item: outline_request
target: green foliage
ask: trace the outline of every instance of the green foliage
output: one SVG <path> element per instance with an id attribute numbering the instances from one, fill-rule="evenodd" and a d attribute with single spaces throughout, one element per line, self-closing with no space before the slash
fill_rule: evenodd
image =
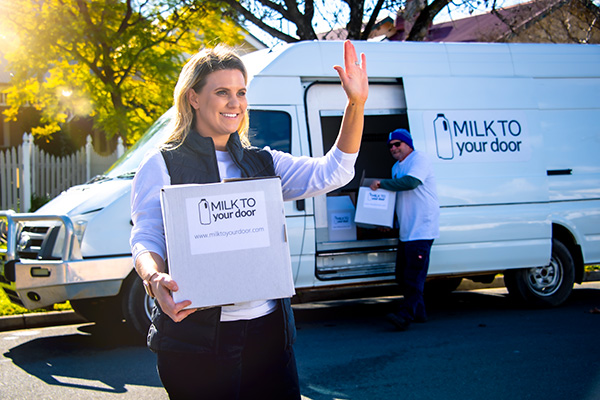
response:
<path id="1" fill-rule="evenodd" d="M 64 311 L 73 310 L 69 302 L 62 303 L 53 305 L 49 307 L 40 309 L 33 310 L 29 310 L 17 305 L 11 303 L 4 291 L 0 289 L 0 316 L 18 315 L 23 314 L 36 312 L 55 311 Z"/>
<path id="2" fill-rule="evenodd" d="M 221 42 L 236 46 L 242 39 L 240 29 L 216 5 L 198 0 L 152 0 L 141 2 L 114 0 L 46 0 L 42 2 L 27 0 L 14 0 L 3 11 L 0 23 L 12 30 L 13 36 L 7 36 L 3 45 L 13 78 L 7 91 L 9 108 L 4 114 L 10 121 L 17 118 L 19 108 L 28 103 L 41 111 L 40 125 L 31 130 L 38 139 L 51 136 L 73 118 L 91 116 L 94 120 L 94 128 L 105 132 L 108 138 L 120 134 L 130 144 L 136 141 L 152 122 L 172 105 L 172 91 L 187 54 L 193 54 L 206 44 Z"/>
<path id="3" fill-rule="evenodd" d="M 33 212 L 37 210 L 50 201 L 51 199 L 50 197 L 46 195 L 42 195 L 32 194 L 31 199 L 31 207 L 29 211 L 29 212 Z"/>

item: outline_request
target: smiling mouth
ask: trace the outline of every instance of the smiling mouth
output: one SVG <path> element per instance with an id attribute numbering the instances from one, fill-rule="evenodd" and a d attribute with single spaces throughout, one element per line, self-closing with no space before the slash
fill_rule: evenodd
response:
<path id="1" fill-rule="evenodd" d="M 224 117 L 231 118 L 235 118 L 239 115 L 234 113 L 232 114 L 226 113 L 222 113 L 220 114 L 224 116 Z"/>

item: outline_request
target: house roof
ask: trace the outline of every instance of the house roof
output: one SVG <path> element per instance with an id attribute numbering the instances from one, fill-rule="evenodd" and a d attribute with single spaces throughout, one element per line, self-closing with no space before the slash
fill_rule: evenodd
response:
<path id="1" fill-rule="evenodd" d="M 430 29 L 426 41 L 460 42 L 487 41 L 492 42 L 497 41 L 511 34 L 513 30 L 517 30 L 543 18 L 557 8 L 569 2 L 569 0 L 534 0 L 482 14 L 433 25 Z"/>
<path id="2" fill-rule="evenodd" d="M 559 8 L 571 2 L 577 2 L 599 14 L 598 8 L 589 0 L 533 0 L 504 8 L 500 8 L 493 11 L 473 16 L 435 24 L 430 27 L 426 41 L 439 42 L 493 42 L 502 41 L 519 31 L 544 18 Z M 404 20 L 398 17 L 395 22 L 395 29 L 384 31 L 385 37 L 379 36 L 373 39 L 381 40 L 400 41 L 404 40 L 406 33 L 404 29 Z M 347 38 L 347 30 L 342 28 L 318 34 L 320 40 L 338 40 Z M 385 18 L 382 23 L 388 22 Z"/>

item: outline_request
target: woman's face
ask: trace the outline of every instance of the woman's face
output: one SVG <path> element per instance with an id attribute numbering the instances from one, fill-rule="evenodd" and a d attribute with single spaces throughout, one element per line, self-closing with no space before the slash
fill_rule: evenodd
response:
<path id="1" fill-rule="evenodd" d="M 236 69 L 229 69 L 211 72 L 205 79 L 205 84 L 197 94 L 192 88 L 188 93 L 190 103 L 195 110 L 196 122 L 195 129 L 203 136 L 213 138 L 217 150 L 224 150 L 230 134 L 237 131 L 244 117 L 247 108 L 246 89 L 245 80 L 242 72 Z"/>

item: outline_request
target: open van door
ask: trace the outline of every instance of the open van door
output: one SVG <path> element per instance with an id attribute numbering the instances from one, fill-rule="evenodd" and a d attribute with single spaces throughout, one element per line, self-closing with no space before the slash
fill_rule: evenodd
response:
<path id="1" fill-rule="evenodd" d="M 387 134 L 398 127 L 408 128 L 407 108 L 402 82 L 370 84 L 370 95 L 365 107 L 365 124 L 361 148 L 355 169 L 356 175 L 349 184 L 325 196 L 314 198 L 316 239 L 316 264 L 315 275 L 317 282 L 324 284 L 333 280 L 347 280 L 350 284 L 354 278 L 378 280 L 393 277 L 398 234 L 396 230 L 381 231 L 377 229 L 371 229 L 356 227 L 356 235 L 340 239 L 336 234 L 337 228 L 332 220 L 338 207 L 354 207 L 362 178 L 388 178 L 394 161 L 387 149 Z M 339 83 L 323 83 L 317 82 L 308 87 L 305 99 L 311 150 L 311 156 L 321 156 L 331 148 L 338 134 L 347 100 Z M 351 209 L 352 221 L 347 221 L 353 223 L 354 213 Z"/>

